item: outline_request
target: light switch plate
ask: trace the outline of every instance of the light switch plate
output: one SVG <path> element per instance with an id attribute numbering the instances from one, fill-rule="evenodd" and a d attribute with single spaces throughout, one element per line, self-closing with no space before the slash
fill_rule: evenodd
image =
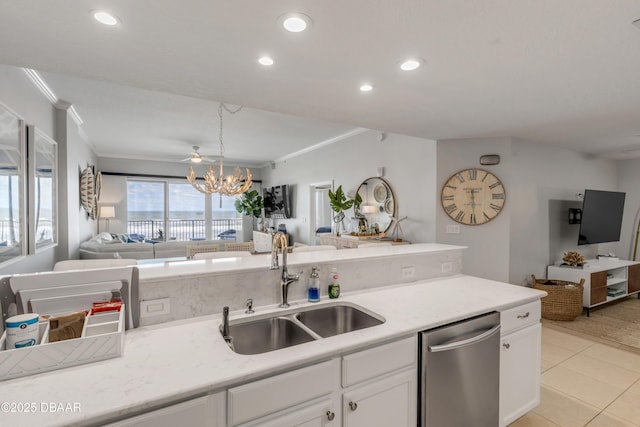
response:
<path id="1" fill-rule="evenodd" d="M 460 234 L 460 225 L 456 224 L 449 224 L 451 225 L 446 225 L 446 233 L 449 234 Z"/>

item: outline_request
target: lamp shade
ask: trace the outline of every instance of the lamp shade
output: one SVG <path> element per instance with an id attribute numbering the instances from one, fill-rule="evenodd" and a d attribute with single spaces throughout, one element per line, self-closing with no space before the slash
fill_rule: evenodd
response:
<path id="1" fill-rule="evenodd" d="M 108 219 L 109 218 L 115 218 L 115 207 L 113 206 L 101 206 L 100 209 L 100 218 Z"/>
<path id="2" fill-rule="evenodd" d="M 363 204 L 360 209 L 361 212 L 365 214 L 370 214 L 379 212 L 379 208 L 377 206 L 370 204 Z"/>

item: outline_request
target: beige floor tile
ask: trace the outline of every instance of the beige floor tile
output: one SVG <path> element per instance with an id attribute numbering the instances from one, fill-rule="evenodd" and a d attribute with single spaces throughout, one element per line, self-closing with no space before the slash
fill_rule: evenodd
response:
<path id="1" fill-rule="evenodd" d="M 579 352 L 597 343 L 591 340 L 585 339 L 553 329 L 542 327 L 542 345 L 550 344 L 570 350 L 575 352 Z"/>
<path id="2" fill-rule="evenodd" d="M 563 427 L 583 427 L 600 412 L 598 409 L 583 402 L 581 402 L 555 390 L 545 387 L 541 387 L 541 403 L 533 412 Z"/>
<path id="3" fill-rule="evenodd" d="M 635 372 L 640 372 L 640 355 L 623 350 L 614 348 L 603 344 L 596 344 L 582 351 L 583 355 L 591 357 L 605 361 Z"/>
<path id="4" fill-rule="evenodd" d="M 628 391 L 606 408 L 605 413 L 613 415 L 640 426 L 640 409 L 639 411 L 640 394 Z"/>
<path id="5" fill-rule="evenodd" d="M 639 396 L 639 402 L 640 400 L 640 381 L 638 381 L 634 383 L 626 392 L 631 393 L 633 393 Z"/>
<path id="6" fill-rule="evenodd" d="M 544 372 L 553 367 L 557 365 L 557 363 L 552 362 L 545 359 L 542 359 L 541 362 L 541 372 Z"/>
<path id="7" fill-rule="evenodd" d="M 555 427 L 559 425 L 555 423 L 534 412 L 529 412 L 508 426 L 511 427 Z"/>
<path id="8" fill-rule="evenodd" d="M 599 380 L 580 374 L 563 366 L 558 365 L 554 367 L 542 374 L 542 383 L 547 386 L 587 403 L 599 409 L 603 409 L 624 392 L 624 388 L 616 387 Z"/>
<path id="9" fill-rule="evenodd" d="M 614 416 L 605 412 L 603 412 L 594 418 L 586 427 L 637 427 L 637 425 L 630 422 Z"/>
<path id="10" fill-rule="evenodd" d="M 640 377 L 640 373 L 623 368 L 609 361 L 605 361 L 580 354 L 579 354 L 558 364 L 575 372 L 578 375 L 584 375 L 601 381 L 618 388 L 625 390 L 635 383 Z"/>
<path id="11" fill-rule="evenodd" d="M 552 363 L 557 364 L 564 361 L 576 354 L 576 352 L 557 346 L 553 344 L 543 344 L 541 353 L 542 359 Z"/>

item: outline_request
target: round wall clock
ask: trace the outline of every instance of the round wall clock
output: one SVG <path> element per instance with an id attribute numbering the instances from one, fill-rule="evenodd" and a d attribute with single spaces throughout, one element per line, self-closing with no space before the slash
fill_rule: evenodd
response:
<path id="1" fill-rule="evenodd" d="M 444 211 L 455 221 L 467 225 L 478 225 L 486 223 L 496 217 L 503 209 L 506 198 L 504 186 L 496 176 L 490 172 L 482 169 L 471 168 L 459 171 L 449 178 L 443 186 L 441 194 L 441 201 Z"/>

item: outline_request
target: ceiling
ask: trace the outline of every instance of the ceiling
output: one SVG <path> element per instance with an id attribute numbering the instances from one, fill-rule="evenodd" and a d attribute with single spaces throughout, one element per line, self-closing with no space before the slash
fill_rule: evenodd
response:
<path id="1" fill-rule="evenodd" d="M 39 70 L 60 98 L 72 103 L 86 123 L 82 126 L 100 156 L 178 160 L 189 155 L 192 145 L 200 145 L 203 155 L 217 154 L 217 101 L 245 108 L 233 116 L 226 114 L 224 123 L 227 158 L 254 164 L 271 161 L 365 128 L 435 139 L 511 136 L 524 140 L 555 145 L 605 157 L 624 158 L 640 155 L 640 29 L 631 23 L 640 18 L 640 2 L 635 0 L 349 0 L 272 0 L 268 1 L 234 0 L 147 0 L 125 1 L 32 0 L 8 3 L 0 15 L 0 63 Z M 287 33 L 278 26 L 279 16 L 294 11 L 306 13 L 314 22 L 304 33 Z M 94 21 L 88 11 L 106 8 L 121 19 L 120 25 L 108 28 Z M 400 71 L 399 62 L 408 57 L 422 57 L 425 66 L 410 72 Z M 258 65 L 257 58 L 268 53 L 276 62 L 271 68 Z M 375 86 L 368 94 L 357 90 L 364 81 Z"/>

